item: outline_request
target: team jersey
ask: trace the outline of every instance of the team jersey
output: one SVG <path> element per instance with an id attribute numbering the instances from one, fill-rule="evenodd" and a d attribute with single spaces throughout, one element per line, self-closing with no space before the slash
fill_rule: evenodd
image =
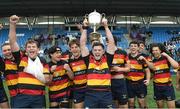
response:
<path id="1" fill-rule="evenodd" d="M 154 81 L 154 83 L 168 83 L 172 81 L 171 79 L 170 68 L 170 64 L 167 58 L 163 56 L 162 56 L 158 59 L 153 59 L 153 62 L 155 69 L 154 73 L 153 71 L 154 77 L 153 75 Z"/>
<path id="2" fill-rule="evenodd" d="M 86 72 L 87 68 L 85 63 L 82 57 L 81 56 L 77 59 L 69 59 L 69 61 L 68 62 L 74 74 L 73 84 L 74 82 L 73 88 L 76 89 L 85 88 L 87 84 L 87 73 Z"/>
<path id="3" fill-rule="evenodd" d="M 92 53 L 86 57 L 84 57 L 84 59 L 88 69 L 87 70 L 87 86 L 89 90 L 94 90 L 105 91 L 110 90 L 111 82 L 111 76 L 110 71 L 109 69 L 112 63 L 113 57 L 113 55 L 106 53 L 104 54 L 100 60 L 100 61 L 95 60 L 95 59 Z"/>
<path id="4" fill-rule="evenodd" d="M 124 51 L 120 49 L 117 49 L 115 52 L 113 59 L 112 66 L 112 67 L 115 66 L 121 67 L 125 67 L 125 65 L 128 59 L 127 53 Z M 116 72 L 114 71 L 110 73 L 113 75 L 124 74 L 124 72 Z"/>
<path id="5" fill-rule="evenodd" d="M 69 87 L 70 87 L 69 79 L 65 69 L 64 68 L 64 64 L 67 64 L 67 62 L 62 60 L 56 63 L 50 62 L 49 64 L 50 68 L 54 65 L 56 65 L 57 66 L 54 72 L 51 72 L 51 73 L 53 77 L 51 84 L 49 86 L 49 95 L 50 99 L 57 99 L 59 98 L 68 97 L 70 93 Z"/>
<path id="6" fill-rule="evenodd" d="M 10 96 L 12 97 L 17 95 L 18 91 L 17 87 L 18 81 L 18 75 L 17 70 L 18 70 L 16 62 L 13 61 L 8 59 L 4 59 L 5 69 L 4 70 L 4 74 L 7 86 L 8 86 Z"/>
<path id="7" fill-rule="evenodd" d="M 137 56 L 133 57 L 131 55 L 127 56 L 129 57 L 130 65 L 130 72 L 127 73 L 127 79 L 132 81 L 136 81 L 143 80 L 145 76 L 144 68 L 145 70 L 147 68 L 147 64 L 143 63 L 145 62 L 139 61 L 137 59 L 138 57 L 142 55 L 143 54 L 138 54 Z"/>
<path id="8" fill-rule="evenodd" d="M 16 61 L 18 64 L 18 86 L 17 84 L 18 88 L 18 93 L 22 94 L 33 95 L 44 95 L 45 93 L 45 84 L 43 83 L 34 76 L 33 75 L 26 72 L 24 72 L 24 68 L 28 66 L 28 56 L 24 54 L 22 54 L 21 56 L 20 51 L 16 52 L 13 52 L 13 56 L 14 56 Z M 48 75 L 50 74 L 49 70 L 49 66 L 48 65 L 44 59 L 40 58 L 41 63 L 43 66 L 43 74 L 48 74 Z"/>

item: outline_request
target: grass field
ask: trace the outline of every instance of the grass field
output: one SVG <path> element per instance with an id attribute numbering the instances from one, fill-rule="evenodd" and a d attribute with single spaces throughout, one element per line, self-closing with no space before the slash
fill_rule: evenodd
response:
<path id="1" fill-rule="evenodd" d="M 153 87 L 152 83 L 153 85 L 152 80 L 149 86 L 148 87 L 148 91 L 147 100 L 148 104 L 147 102 L 149 108 L 157 108 L 156 104 L 153 98 L 154 94 L 153 91 Z M 175 91 L 176 99 L 180 99 L 180 91 L 177 91 L 176 88 Z M 174 74 L 172 77 L 174 88 L 175 88 L 176 80 L 176 76 Z"/>
<path id="2" fill-rule="evenodd" d="M 156 104 L 153 98 L 153 88 L 152 81 L 151 81 L 149 86 L 148 87 L 148 92 L 147 99 L 147 103 L 149 108 L 157 108 Z M 175 88 L 176 99 L 180 99 L 180 91 L 177 91 Z M 174 74 L 172 77 L 174 88 L 175 86 L 176 81 L 176 77 Z M 48 99 L 48 95 L 46 95 L 46 100 L 47 98 L 46 102 L 47 100 L 47 108 L 49 106 L 48 102 L 49 100 Z M 5 86 L 6 91 L 7 93 L 7 86 Z M 8 96 L 9 98 L 9 95 Z"/>

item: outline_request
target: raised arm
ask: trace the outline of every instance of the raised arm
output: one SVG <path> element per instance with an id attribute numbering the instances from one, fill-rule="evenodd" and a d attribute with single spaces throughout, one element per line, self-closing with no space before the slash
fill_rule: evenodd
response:
<path id="1" fill-rule="evenodd" d="M 19 17 L 15 15 L 13 15 L 11 16 L 9 22 L 10 20 L 9 26 L 10 24 L 9 33 L 9 41 L 11 48 L 12 52 L 15 52 L 20 50 L 19 46 L 17 42 L 16 31 L 16 24 L 19 20 Z"/>
<path id="2" fill-rule="evenodd" d="M 107 53 L 112 54 L 114 54 L 115 50 L 115 45 L 114 41 L 113 36 L 108 26 L 108 25 L 107 21 L 108 23 L 107 19 L 103 18 L 102 23 L 105 29 L 106 36 L 108 40 L 107 49 Z"/>
<path id="3" fill-rule="evenodd" d="M 166 57 L 173 68 L 175 69 L 179 68 L 179 65 L 177 61 L 176 61 L 167 54 L 167 53 L 164 52 L 162 53 L 161 54 Z"/>
<path id="4" fill-rule="evenodd" d="M 89 51 L 86 45 L 87 41 L 87 28 L 86 28 L 88 25 L 87 26 L 88 22 L 86 18 L 83 23 L 84 25 L 82 26 L 86 27 L 82 30 L 80 40 L 80 47 L 82 55 L 82 57 L 88 56 L 89 55 Z"/>

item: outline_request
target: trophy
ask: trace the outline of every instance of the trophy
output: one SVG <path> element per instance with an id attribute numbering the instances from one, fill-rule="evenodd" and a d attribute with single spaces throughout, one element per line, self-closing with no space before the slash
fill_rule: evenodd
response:
<path id="1" fill-rule="evenodd" d="M 94 41 L 99 41 L 100 43 L 101 39 L 100 40 L 101 36 L 100 33 L 96 32 L 96 31 L 100 26 L 100 22 L 101 24 L 102 20 L 105 16 L 105 14 L 103 13 L 101 14 L 97 12 L 96 11 L 95 9 L 94 12 L 89 13 L 91 14 L 86 14 L 85 17 L 86 18 L 88 19 L 88 22 L 91 29 L 92 27 L 93 31 L 94 32 L 90 33 L 90 42 L 92 43 Z"/>

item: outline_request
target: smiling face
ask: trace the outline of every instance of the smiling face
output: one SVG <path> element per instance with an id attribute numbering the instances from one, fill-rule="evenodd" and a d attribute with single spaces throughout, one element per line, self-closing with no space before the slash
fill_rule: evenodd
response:
<path id="1" fill-rule="evenodd" d="M 26 49 L 25 47 L 27 55 L 32 59 L 35 59 L 38 55 L 39 51 L 39 47 L 37 42 L 32 40 L 28 41 L 26 44 Z"/>
<path id="2" fill-rule="evenodd" d="M 129 49 L 131 54 L 137 54 L 139 50 L 139 48 L 138 44 L 130 44 L 129 48 L 131 49 Z"/>
<path id="3" fill-rule="evenodd" d="M 145 49 L 145 45 L 142 43 L 140 43 L 139 46 L 139 51 L 141 52 Z"/>
<path id="4" fill-rule="evenodd" d="M 100 60 L 104 53 L 105 52 L 102 46 L 98 45 L 99 46 L 94 46 L 92 50 L 92 52 L 95 58 L 95 60 Z"/>
<path id="5" fill-rule="evenodd" d="M 30 43 L 28 44 L 27 44 L 26 48 L 26 52 L 28 56 L 32 59 L 35 59 L 37 56 L 39 52 L 39 49 L 35 43 Z"/>
<path id="6" fill-rule="evenodd" d="M 2 52 L 3 56 L 7 59 L 12 59 L 13 57 L 10 46 L 9 44 L 2 46 Z"/>
<path id="7" fill-rule="evenodd" d="M 51 58 L 51 59 L 53 62 L 57 62 L 61 60 L 61 55 L 62 57 L 61 52 L 62 51 L 57 50 L 59 51 L 55 51 L 55 52 L 50 54 Z"/>
<path id="8" fill-rule="evenodd" d="M 80 48 L 77 44 L 73 44 L 70 46 L 70 50 L 72 54 L 75 58 L 77 58 L 81 55 Z"/>
<path id="9" fill-rule="evenodd" d="M 152 53 L 155 58 L 159 58 L 161 55 L 161 49 L 160 51 L 159 47 L 153 47 L 152 49 Z"/>

